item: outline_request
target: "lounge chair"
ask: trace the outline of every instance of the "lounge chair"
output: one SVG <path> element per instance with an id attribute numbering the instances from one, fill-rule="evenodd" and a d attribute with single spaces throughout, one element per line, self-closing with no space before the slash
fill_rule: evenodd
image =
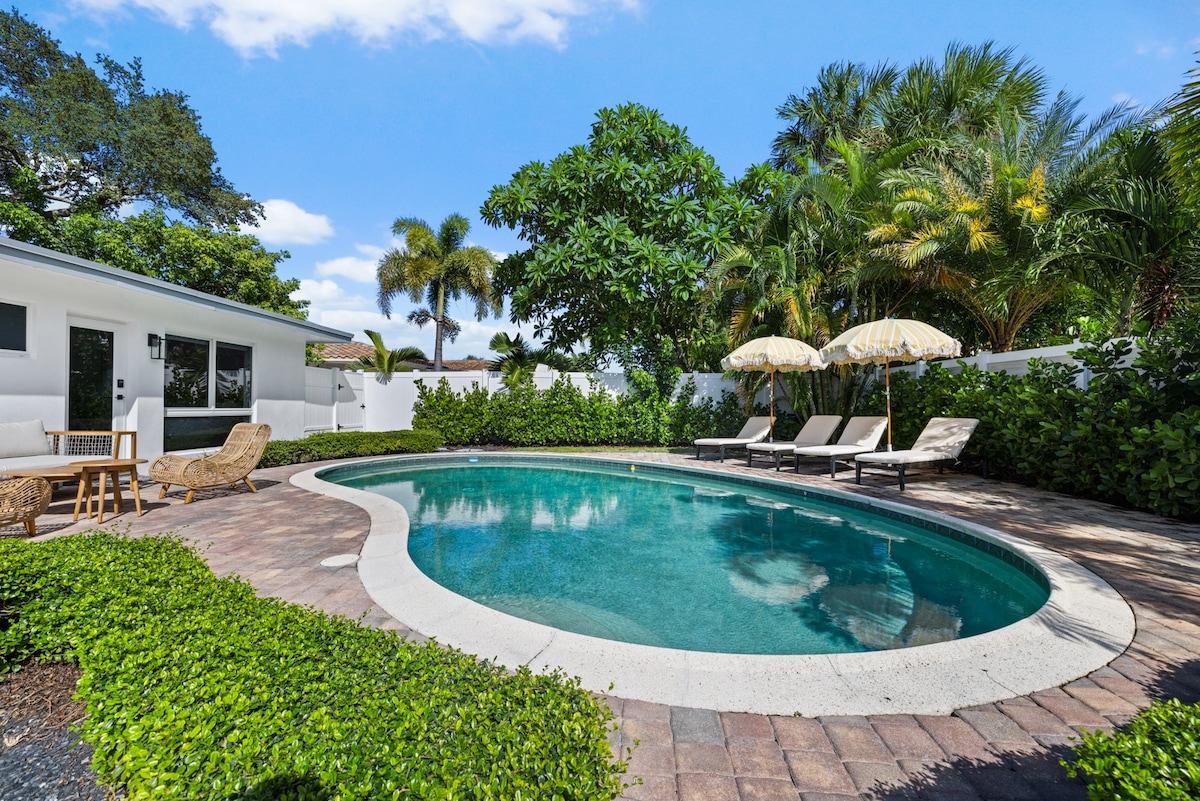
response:
<path id="1" fill-rule="evenodd" d="M 836 444 L 830 445 L 799 447 L 795 448 L 795 471 L 799 473 L 800 456 L 828 458 L 831 478 L 836 477 L 836 466 L 839 459 L 846 460 L 857 455 L 873 451 L 878 445 L 886 428 L 887 420 L 886 416 L 856 416 L 849 420 Z"/>
<path id="2" fill-rule="evenodd" d="M 979 423 L 976 418 L 931 418 L 911 448 L 906 450 L 862 454 L 856 457 L 856 483 L 861 483 L 862 466 L 890 468 L 897 470 L 899 478 L 899 490 L 904 491 L 906 466 L 925 464 L 936 464 L 940 473 L 947 463 L 955 463 Z"/>
<path id="3" fill-rule="evenodd" d="M 28 535 L 32 537 L 36 534 L 35 519 L 47 510 L 51 497 L 51 486 L 44 478 L 32 476 L 4 480 L 0 480 L 0 527 L 21 523 L 25 526 Z"/>
<path id="4" fill-rule="evenodd" d="M 161 456 L 150 465 L 148 477 L 162 484 L 159 497 L 164 497 L 171 485 L 180 485 L 189 488 L 185 503 L 192 502 L 196 490 L 235 485 L 241 480 L 253 492 L 258 492 L 248 477 L 260 460 L 271 432 L 270 426 L 266 424 L 239 423 L 234 425 L 224 444 L 218 452 L 204 458 L 188 458 L 172 454 Z"/>
<path id="5" fill-rule="evenodd" d="M 700 457 L 700 447 L 718 447 L 720 461 L 724 461 L 725 449 L 743 447 L 766 439 L 770 432 L 770 418 L 766 416 L 756 416 L 749 419 L 738 434 L 734 437 L 724 438 L 718 437 L 697 439 L 693 442 L 696 447 L 696 459 Z"/>
<path id="6" fill-rule="evenodd" d="M 793 456 L 795 447 L 808 446 L 818 446 L 827 444 L 843 421 L 841 415 L 814 415 L 809 417 L 793 441 L 757 443 L 747 444 L 747 466 L 752 466 L 754 455 L 773 456 L 776 471 L 780 470 L 782 456 Z"/>

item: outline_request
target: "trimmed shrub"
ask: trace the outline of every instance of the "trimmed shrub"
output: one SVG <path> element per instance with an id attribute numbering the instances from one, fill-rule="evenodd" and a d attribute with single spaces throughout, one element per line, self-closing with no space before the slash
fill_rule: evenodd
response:
<path id="1" fill-rule="evenodd" d="M 737 432 L 745 418 L 736 394 L 726 392 L 720 401 L 705 399 L 694 406 L 691 402 L 696 387 L 690 378 L 681 388 L 674 403 L 654 391 L 613 395 L 593 385 L 588 395 L 563 377 L 546 390 L 525 386 L 490 395 L 478 385 L 456 394 L 443 378 L 433 389 L 417 382 L 418 399 L 414 409 L 414 429 L 438 431 L 449 445 L 484 445 L 543 446 L 566 445 L 595 446 L 656 446 L 690 444 L 697 437 Z"/>
<path id="2" fill-rule="evenodd" d="M 1110 735 L 1100 731 L 1085 733 L 1073 762 L 1062 761 L 1071 777 L 1086 774 L 1089 783 L 1088 794 L 1091 801 L 1191 801 L 1200 797 L 1200 706 L 1182 704 L 1177 698 L 1151 706 L 1134 718 L 1125 729 Z"/>
<path id="3" fill-rule="evenodd" d="M 1185 519 L 1200 519 L 1200 341 L 1194 340 L 1191 321 L 1181 320 L 1177 327 L 1143 340 L 1137 357 L 1126 367 L 1131 348 L 1124 340 L 1105 346 L 1087 346 L 1074 354 L 1083 364 L 1077 368 L 1034 360 L 1027 375 L 1018 377 L 966 367 L 956 376 L 934 364 L 919 380 L 902 373 L 892 379 L 893 441 L 901 448 L 911 443 L 931 416 L 978 417 L 981 423 L 964 454 L 966 461 L 986 459 L 989 474 L 1060 492 L 1107 501 Z M 877 384 L 863 401 L 863 413 L 884 413 L 883 390 Z M 1087 390 L 1076 388 L 1076 376 L 1085 368 L 1091 376 Z"/>
<path id="4" fill-rule="evenodd" d="M 420 645 L 404 641 L 395 634 L 255 594 L 245 581 L 215 578 L 201 559 L 175 538 L 130 539 L 98 532 L 41 543 L 0 539 L 0 669 L 13 671 L 30 658 L 77 661 L 83 673 L 78 688 L 88 707 L 80 734 L 95 747 L 93 765 L 104 783 L 133 799 L 276 799 L 509 798 L 611 799 L 619 794 L 625 762 L 613 762 L 606 736 L 612 727 L 612 713 L 570 678 L 504 669 L 432 642 Z"/>
<path id="5" fill-rule="evenodd" d="M 435 432 L 427 430 L 420 431 L 403 430 L 384 432 L 320 432 L 298 440 L 273 440 L 267 443 L 259 467 L 269 467 L 334 459 L 408 453 L 425 453 L 437 450 L 442 444 L 441 437 Z"/>

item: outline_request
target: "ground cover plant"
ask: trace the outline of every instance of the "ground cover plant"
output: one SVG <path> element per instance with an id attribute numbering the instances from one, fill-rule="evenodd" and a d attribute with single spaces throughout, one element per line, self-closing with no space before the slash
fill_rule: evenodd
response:
<path id="1" fill-rule="evenodd" d="M 442 439 L 436 432 L 428 430 L 419 431 L 402 430 L 383 432 L 321 432 L 296 440 L 273 440 L 267 443 L 259 467 L 268 467 L 335 459 L 409 453 L 425 453 L 434 451 L 442 445 Z"/>
<path id="2" fill-rule="evenodd" d="M 1073 761 L 1062 762 L 1072 777 L 1082 774 L 1087 775 L 1089 798 L 1093 801 L 1186 801 L 1200 797 L 1200 706 L 1182 704 L 1177 698 L 1152 705 L 1134 718 L 1126 728 L 1113 734 L 1097 731 L 1086 733 Z"/>
<path id="3" fill-rule="evenodd" d="M 191 550 L 174 537 L 130 539 L 113 533 L 95 533 L 39 543 L 0 540 L 0 672 L 17 670 L 31 659 L 77 661 L 82 673 L 78 688 L 88 707 L 80 734 L 95 747 L 94 766 L 102 782 L 131 798 L 244 799 L 526 798 L 611 799 L 620 793 L 624 763 L 613 761 L 607 739 L 612 713 L 570 678 L 507 671 L 436 643 L 413 644 L 391 633 L 255 594 L 252 586 L 235 578 L 217 579 Z"/>

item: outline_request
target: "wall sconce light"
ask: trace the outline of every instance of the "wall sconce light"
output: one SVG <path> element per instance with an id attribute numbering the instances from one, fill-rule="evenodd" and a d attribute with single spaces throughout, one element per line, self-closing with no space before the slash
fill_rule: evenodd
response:
<path id="1" fill-rule="evenodd" d="M 151 332 L 148 336 L 147 343 L 150 350 L 150 356 L 152 360 L 161 360 L 164 358 L 163 351 L 163 338 Z"/>

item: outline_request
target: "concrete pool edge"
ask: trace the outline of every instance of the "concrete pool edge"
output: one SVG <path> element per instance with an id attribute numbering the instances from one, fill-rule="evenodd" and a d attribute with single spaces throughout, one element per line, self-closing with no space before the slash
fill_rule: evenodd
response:
<path id="1" fill-rule="evenodd" d="M 1061 685 L 1107 664 L 1126 649 L 1134 634 L 1133 612 L 1104 580 L 1063 556 L 1008 534 L 935 513 L 872 498 L 869 503 L 897 513 L 958 528 L 1016 551 L 1040 567 L 1051 584 L 1050 601 L 1034 615 L 1003 629 L 961 640 L 892 651 L 812 656 L 769 656 L 690 652 L 613 642 L 554 629 L 491 610 L 441 587 L 418 570 L 407 554 L 408 515 L 401 505 L 381 496 L 326 482 L 315 475 L 327 467 L 298 473 L 290 480 L 298 487 L 347 501 L 367 510 L 372 522 L 357 570 L 365 590 L 383 610 L 412 628 L 441 642 L 510 667 L 526 665 L 535 670 L 559 669 L 580 679 L 586 688 L 626 698 L 724 711 L 806 715 L 943 714 L 965 706 L 988 703 Z M 832 489 L 818 489 L 764 476 L 737 482 L 862 502 L 864 497 Z M 449 458 L 444 454 L 360 460 L 349 465 L 401 464 Z M 733 477 L 713 470 L 655 464 L 655 468 L 719 480 Z M 562 461 L 562 456 L 501 453 L 478 457 Z M 633 458 L 576 457 L 620 465 L 645 465 Z"/>

